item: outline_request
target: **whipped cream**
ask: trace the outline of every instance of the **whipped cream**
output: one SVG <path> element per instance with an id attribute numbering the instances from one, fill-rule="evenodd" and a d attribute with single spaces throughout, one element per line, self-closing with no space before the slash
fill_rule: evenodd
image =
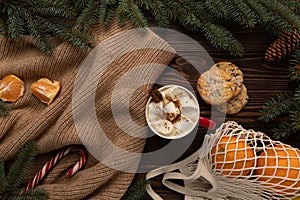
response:
<path id="1" fill-rule="evenodd" d="M 150 101 L 146 110 L 147 119 L 150 126 L 158 133 L 165 136 L 174 136 L 187 133 L 191 131 L 195 126 L 198 120 L 199 114 L 199 107 L 196 101 L 194 96 L 184 88 L 177 86 L 166 86 L 160 89 L 162 96 L 162 100 L 158 102 Z"/>

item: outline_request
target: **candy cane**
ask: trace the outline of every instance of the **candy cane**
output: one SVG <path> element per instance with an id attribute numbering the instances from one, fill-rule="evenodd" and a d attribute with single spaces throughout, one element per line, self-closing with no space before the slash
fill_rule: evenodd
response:
<path id="1" fill-rule="evenodd" d="M 51 158 L 51 160 L 46 163 L 39 171 L 32 180 L 28 183 L 27 187 L 24 188 L 24 192 L 26 192 L 28 190 L 33 189 L 54 166 L 57 162 L 63 158 L 63 157 L 72 152 L 78 152 L 80 155 L 80 159 L 72 168 L 68 170 L 67 175 L 68 176 L 72 176 L 85 165 L 86 161 L 86 153 L 83 149 L 76 147 L 69 147 L 65 149 L 64 149 L 57 154 Z"/>

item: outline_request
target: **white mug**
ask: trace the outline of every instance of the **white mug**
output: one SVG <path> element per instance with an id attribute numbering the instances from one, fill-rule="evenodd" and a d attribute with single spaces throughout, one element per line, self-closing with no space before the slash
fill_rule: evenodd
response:
<path id="1" fill-rule="evenodd" d="M 198 125 L 211 129 L 215 129 L 216 123 L 212 120 L 200 116 L 200 108 L 196 97 L 187 89 L 181 86 L 177 85 L 165 85 L 157 90 L 162 93 L 164 97 L 160 102 L 156 103 L 152 101 L 152 97 L 149 98 L 146 105 L 145 114 L 148 125 L 153 132 L 157 135 L 163 138 L 168 139 L 175 139 L 183 137 L 187 135 Z M 176 114 L 174 120 L 170 121 L 169 117 L 174 115 L 173 112 L 172 114 L 164 112 L 170 108 L 174 110 Z M 167 94 L 175 97 L 174 105 L 169 106 L 171 101 L 167 100 Z M 178 108 L 180 110 L 180 114 L 177 113 Z M 177 116 L 180 119 L 176 121 Z M 178 101 L 180 106 L 177 107 Z"/>

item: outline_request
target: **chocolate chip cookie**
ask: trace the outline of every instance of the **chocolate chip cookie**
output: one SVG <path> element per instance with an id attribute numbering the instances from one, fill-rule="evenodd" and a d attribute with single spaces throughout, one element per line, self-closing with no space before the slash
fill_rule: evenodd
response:
<path id="1" fill-rule="evenodd" d="M 243 81 L 243 76 L 244 76 L 241 70 L 234 64 L 230 62 L 222 61 L 224 62 L 219 62 L 214 65 L 216 67 L 219 69 L 228 73 L 230 73 L 232 79 L 237 86 L 236 88 L 236 92 L 235 92 L 234 96 L 236 96 L 240 93 L 242 89 L 242 85 L 244 80 Z"/>
<path id="2" fill-rule="evenodd" d="M 223 104 L 230 100 L 236 94 L 237 86 L 232 78 L 231 73 L 219 69 L 215 66 L 214 65 L 211 69 L 203 73 L 199 78 L 197 82 L 197 89 L 199 93 L 202 98 L 206 103 L 214 105 L 218 105 Z"/>
<path id="3" fill-rule="evenodd" d="M 246 87 L 243 83 L 241 87 L 242 88 L 240 93 L 235 97 L 234 97 L 228 101 L 228 102 L 221 105 L 216 106 L 217 109 L 222 112 L 228 114 L 235 114 L 241 111 L 243 107 L 247 104 L 248 100 L 247 88 Z"/>

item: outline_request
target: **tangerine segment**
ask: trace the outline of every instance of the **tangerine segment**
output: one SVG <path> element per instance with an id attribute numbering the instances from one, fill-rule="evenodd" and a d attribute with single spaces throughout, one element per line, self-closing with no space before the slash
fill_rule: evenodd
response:
<path id="1" fill-rule="evenodd" d="M 24 83 L 21 79 L 14 75 L 7 75 L 1 80 L 0 81 L 0 99 L 7 102 L 14 102 L 24 95 L 24 89 L 25 91 Z"/>
<path id="2" fill-rule="evenodd" d="M 31 92 L 42 102 L 48 104 L 46 105 L 50 105 L 53 101 L 57 95 L 60 89 L 60 82 L 56 81 L 52 81 L 47 78 L 42 78 L 35 82 L 34 82 L 30 87 Z"/>
<path id="3" fill-rule="evenodd" d="M 300 179 L 299 181 L 300 173 L 300 151 L 292 148 L 286 145 L 280 145 L 262 152 L 257 160 L 257 165 L 258 169 L 256 170 L 256 174 L 259 175 L 259 180 L 265 182 L 264 185 L 269 186 L 272 184 L 278 184 L 280 185 L 273 188 L 283 191 L 287 193 L 293 193 L 300 189 Z M 290 187 L 290 189 L 285 189 L 286 187 Z M 285 180 L 289 178 L 291 180 Z"/>
<path id="4" fill-rule="evenodd" d="M 234 136 L 224 136 L 220 138 L 217 144 L 213 147 L 211 151 L 212 159 L 212 163 L 215 167 L 216 171 L 221 173 L 225 175 L 229 175 L 230 177 L 243 176 L 247 175 L 253 169 L 255 161 L 255 156 L 254 152 L 244 139 L 240 140 Z"/>

